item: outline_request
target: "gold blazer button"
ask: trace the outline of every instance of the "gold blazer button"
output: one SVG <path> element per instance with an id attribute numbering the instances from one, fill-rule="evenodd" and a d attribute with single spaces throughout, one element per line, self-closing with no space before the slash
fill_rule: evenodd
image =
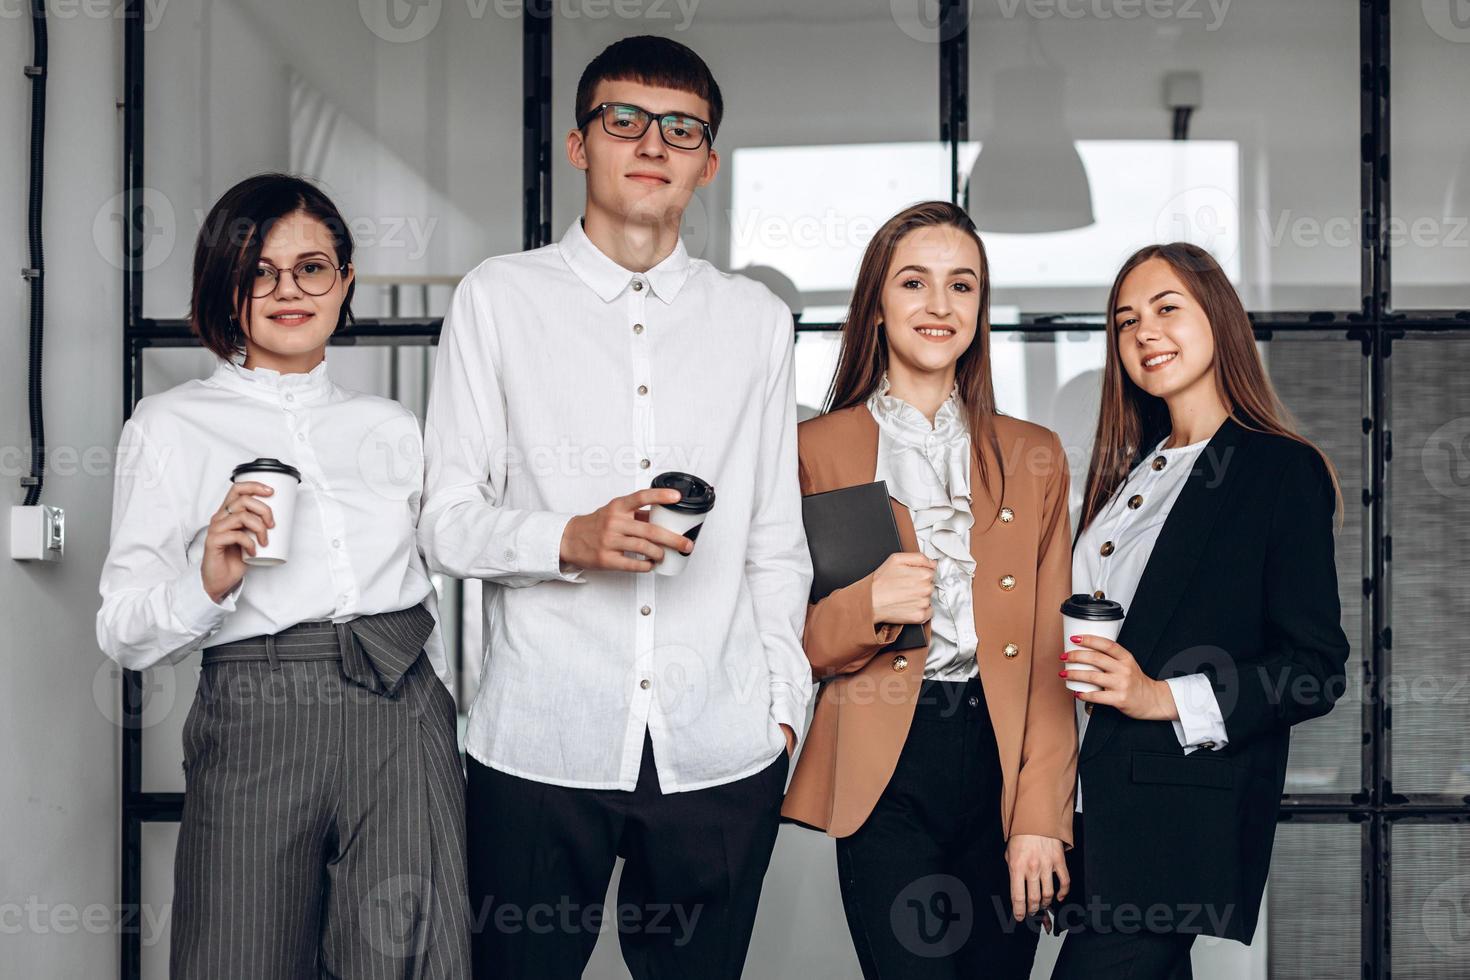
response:
<path id="1" fill-rule="evenodd" d="M 906 656 L 900 654 L 895 656 L 892 662 L 893 669 L 896 671 L 902 671 L 906 669 L 908 665 L 908 660 Z"/>
<path id="2" fill-rule="evenodd" d="M 1017 644 L 1013 643 L 1007 643 L 1003 649 L 1004 657 L 1014 659 L 1019 655 L 1019 648 Z"/>
<path id="3" fill-rule="evenodd" d="M 1013 575 L 1007 574 L 1000 577 L 999 581 L 999 585 L 1002 590 L 1009 591 L 1015 588 L 1016 580 Z"/>
<path id="4" fill-rule="evenodd" d="M 1014 511 L 1010 506 L 1000 508 L 999 515 L 1000 522 L 1009 523 L 1013 521 L 1015 517 Z"/>

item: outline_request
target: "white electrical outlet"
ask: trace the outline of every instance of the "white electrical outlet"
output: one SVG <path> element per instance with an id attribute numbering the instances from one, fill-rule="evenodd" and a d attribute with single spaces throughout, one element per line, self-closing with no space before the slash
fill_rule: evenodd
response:
<path id="1" fill-rule="evenodd" d="M 10 549 L 12 560 L 60 561 L 64 550 L 64 513 L 61 508 L 44 505 L 23 506 L 14 504 L 11 509 L 10 532 Z"/>

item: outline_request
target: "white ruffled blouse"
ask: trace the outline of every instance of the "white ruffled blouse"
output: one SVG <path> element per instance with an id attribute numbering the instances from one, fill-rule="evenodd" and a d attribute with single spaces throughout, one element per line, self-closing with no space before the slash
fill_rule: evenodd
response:
<path id="1" fill-rule="evenodd" d="M 974 624 L 972 583 L 976 565 L 969 546 L 972 524 L 970 476 L 971 443 L 957 387 L 937 411 L 932 427 L 924 413 L 892 394 L 886 373 L 877 389 L 866 402 L 879 427 L 879 443 L 875 479 L 886 481 L 889 494 L 909 509 L 921 553 L 937 563 L 932 605 L 931 638 L 923 675 L 927 679 L 962 681 L 975 676 L 978 640 Z"/>

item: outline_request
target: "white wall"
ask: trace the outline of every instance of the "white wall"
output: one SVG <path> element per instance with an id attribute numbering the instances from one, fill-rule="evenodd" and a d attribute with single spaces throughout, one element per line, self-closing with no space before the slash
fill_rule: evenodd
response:
<path id="1" fill-rule="evenodd" d="M 51 21 L 44 230 L 48 276 L 44 379 L 46 438 L 54 455 L 41 500 L 66 509 L 66 556 L 59 565 L 0 561 L 0 671 L 0 768 L 5 784 L 0 796 L 0 958 L 0 974 L 17 977 L 115 977 L 118 943 L 109 918 L 118 896 L 119 826 L 117 684 L 95 645 L 93 620 L 110 516 L 111 458 L 121 420 L 120 274 L 93 241 L 94 216 L 120 184 L 121 27 L 117 20 L 79 16 Z M 28 290 L 17 273 L 28 261 L 26 230 L 30 87 L 21 74 L 33 51 L 26 4 L 7 4 L 0 20 L 0 179 L 0 454 L 0 493 L 7 510 L 0 535 L 8 540 L 8 505 L 24 500 L 19 480 L 30 468 L 27 406 Z"/>

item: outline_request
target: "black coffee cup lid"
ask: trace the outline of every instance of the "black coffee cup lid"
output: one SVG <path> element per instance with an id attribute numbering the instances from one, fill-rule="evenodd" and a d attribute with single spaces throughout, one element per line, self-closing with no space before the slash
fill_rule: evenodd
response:
<path id="1" fill-rule="evenodd" d="M 288 474 L 300 482 L 301 476 L 299 470 L 292 466 L 274 458 L 258 458 L 253 461 L 236 466 L 232 472 L 231 481 L 235 482 L 241 474 L 249 472 L 270 472 Z"/>
<path id="2" fill-rule="evenodd" d="M 1103 621 L 1111 621 L 1124 619 L 1123 607 L 1117 601 L 1106 599 L 1099 599 L 1087 594 L 1074 594 L 1061 604 L 1061 613 L 1065 616 L 1080 620 Z"/>
<path id="3" fill-rule="evenodd" d="M 697 477 L 690 474 L 676 471 L 668 471 L 655 476 L 650 484 L 653 489 L 677 489 L 683 496 L 679 502 L 659 505 L 675 511 L 698 514 L 710 511 L 715 503 L 715 491 L 712 485 Z"/>

